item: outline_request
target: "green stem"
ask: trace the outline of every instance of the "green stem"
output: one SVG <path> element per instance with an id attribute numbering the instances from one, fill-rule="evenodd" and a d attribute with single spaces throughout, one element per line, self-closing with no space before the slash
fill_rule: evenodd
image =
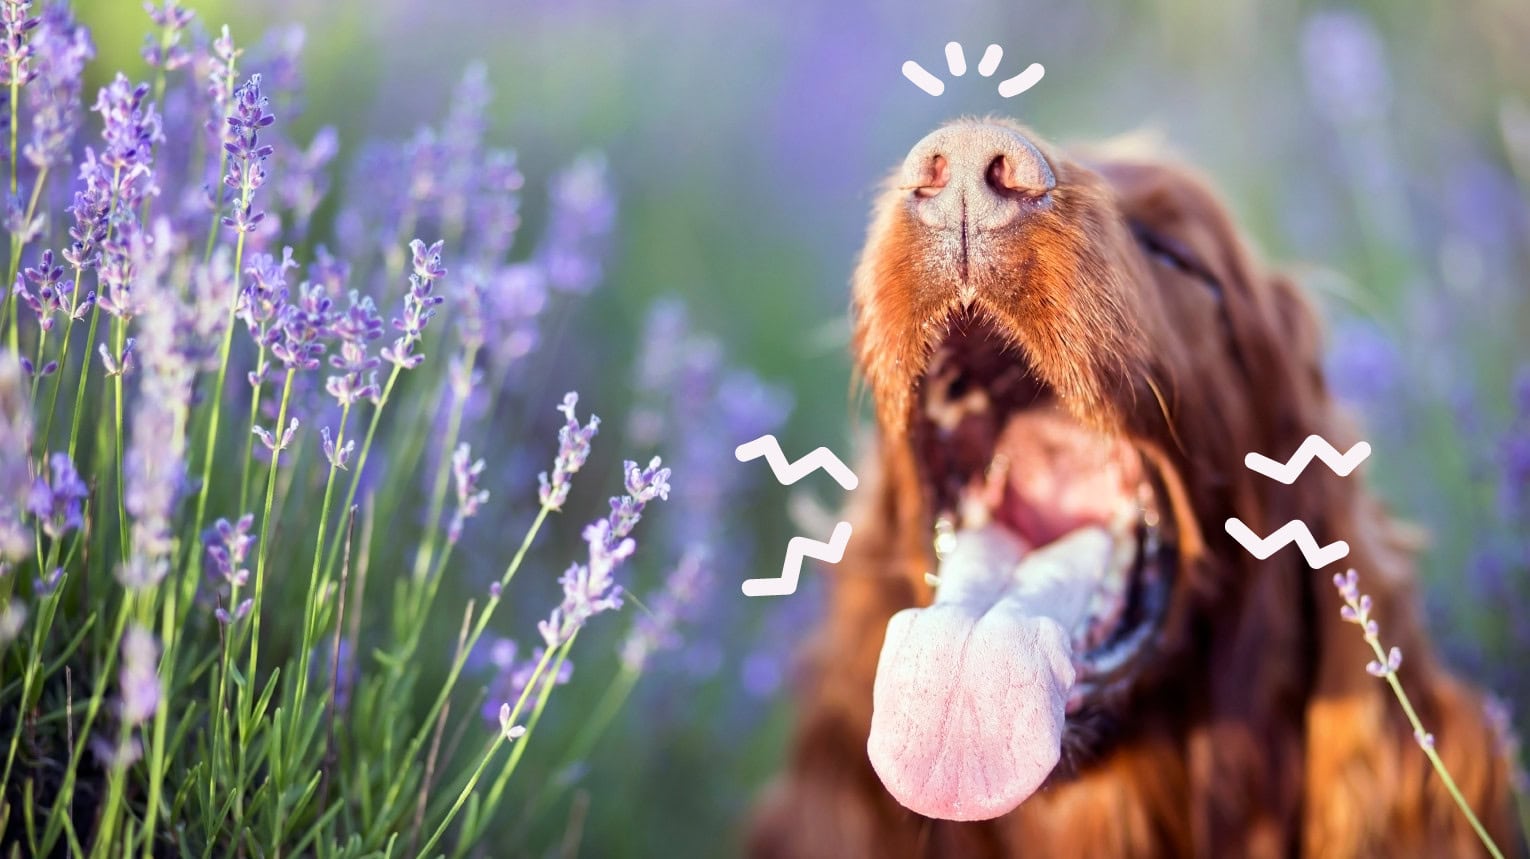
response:
<path id="1" fill-rule="evenodd" d="M 105 687 L 113 672 L 118 653 L 116 643 L 120 642 L 132 609 L 133 592 L 129 591 L 124 597 L 108 641 L 112 643 L 106 649 L 105 661 L 96 677 L 84 719 L 79 729 L 74 747 L 68 761 L 60 789 L 55 797 L 42 843 L 43 849 L 39 855 L 51 855 L 51 850 L 68 818 L 62 811 L 65 803 L 72 797 L 78 766 L 84 756 L 86 745 L 92 736 L 91 731 L 105 697 Z"/>
<path id="2" fill-rule="evenodd" d="M 437 466 L 426 519 L 426 531 L 415 557 L 412 575 L 417 584 L 430 568 L 440 530 L 440 520 L 451 474 L 452 462 L 451 457 L 459 435 L 466 399 L 465 395 L 453 396 L 454 402 L 449 415 L 446 435 L 441 446 L 441 456 Z M 464 365 L 470 373 L 476 359 L 476 348 L 468 348 L 464 357 Z"/>
<path id="3" fill-rule="evenodd" d="M 124 559 L 128 556 L 130 547 L 128 523 L 125 510 L 124 455 L 126 444 L 124 432 L 124 401 L 123 382 L 124 374 L 120 373 L 113 377 L 114 397 L 114 424 L 116 436 L 114 447 L 115 471 L 117 484 L 116 489 L 116 501 L 121 554 Z M 121 316 L 114 319 L 115 346 L 118 356 L 122 353 L 125 343 L 126 322 Z"/>
<path id="4" fill-rule="evenodd" d="M 322 553 L 326 529 L 331 507 L 338 459 L 331 459 L 325 485 L 308 587 L 306 594 L 300 663 L 296 680 L 296 692 L 293 705 L 293 712 L 300 715 L 306 695 L 313 642 L 318 613 L 318 594 Z M 342 412 L 334 445 L 337 457 L 344 441 L 351 405 L 347 403 L 342 406 Z"/>
<path id="5" fill-rule="evenodd" d="M 459 794 L 419 853 L 418 857 L 426 857 L 440 840 L 455 817 L 470 796 L 501 745 L 508 739 L 502 728 Z M 511 711 L 506 724 L 514 726 L 532 690 L 536 687 L 553 654 L 551 649 L 545 650 L 532 675 Z M 523 735 L 520 739 L 520 745 L 524 745 L 527 737 Z M 572 643 L 572 636 L 565 646 Z"/>
<path id="6" fill-rule="evenodd" d="M 271 519 L 280 459 L 283 448 L 282 439 L 286 430 L 287 416 L 295 373 L 295 369 L 288 369 L 285 375 L 274 436 L 276 441 L 269 470 L 260 533 L 256 549 L 257 559 L 253 589 L 253 601 L 251 611 L 251 637 L 246 682 L 247 688 L 254 690 L 257 686 L 256 678 L 266 563 L 270 554 L 268 542 L 270 534 Z"/>
<path id="7" fill-rule="evenodd" d="M 403 369 L 395 363 L 389 375 L 374 409 L 351 475 L 344 504 L 342 509 L 350 509 L 355 503 L 356 493 L 373 445 L 381 417 Z M 339 555 L 341 540 L 341 534 L 337 531 L 326 554 L 325 575 L 330 575 Z"/>
<path id="8" fill-rule="evenodd" d="M 1385 677 L 1413 729 L 1419 745 L 1449 793 L 1491 855 L 1497 859 L 1504 859 L 1503 855 L 1475 814 L 1432 744 L 1424 741 L 1428 735 L 1400 681 L 1395 670 L 1388 670 Z M 1379 665 L 1388 666 L 1388 655 L 1382 648 L 1378 638 L 1367 634 L 1366 639 L 1375 653 Z"/>
<path id="9" fill-rule="evenodd" d="M 432 724 L 448 699 L 474 646 L 486 629 L 505 590 L 522 564 L 532 542 L 553 508 L 544 503 L 528 529 L 518 549 L 500 580 L 497 595 L 491 595 L 459 655 L 454 659 L 448 674 L 436 698 L 407 747 L 403 759 L 411 762 L 417 758 L 432 730 Z M 383 811 L 376 820 L 376 824 L 385 824 L 390 818 L 390 813 L 402 792 L 407 779 L 394 779 L 384 797 L 382 805 Z M 379 839 L 383 833 L 376 826 L 369 836 L 369 840 Z"/>
<path id="10" fill-rule="evenodd" d="M 551 695 L 558 676 L 577 635 L 577 630 L 559 649 L 552 670 L 542 682 L 542 687 L 524 734 L 513 750 L 507 763 L 496 778 L 484 800 L 480 821 L 487 815 L 492 815 L 521 759 L 538 724 Z M 477 833 L 469 833 L 465 842 L 473 840 Z"/>

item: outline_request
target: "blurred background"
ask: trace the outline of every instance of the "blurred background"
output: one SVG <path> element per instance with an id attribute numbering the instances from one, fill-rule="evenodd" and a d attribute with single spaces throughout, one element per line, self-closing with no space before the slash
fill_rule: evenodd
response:
<path id="1" fill-rule="evenodd" d="M 813 577 L 790 599 L 744 600 L 737 581 L 776 570 L 790 529 L 785 494 L 728 455 L 735 443 L 778 424 L 788 453 L 823 444 L 851 452 L 846 285 L 876 182 L 935 124 L 962 113 L 1010 113 L 1057 142 L 1148 130 L 1213 178 L 1259 247 L 1317 294 L 1328 315 L 1332 383 L 1363 415 L 1376 453 L 1366 468 L 1398 512 L 1428 529 L 1426 610 L 1454 663 L 1529 712 L 1530 447 L 1530 6 L 1514 0 L 1276 4 L 1214 0 L 1108 3 L 743 0 L 230 0 L 188 3 L 206 24 L 228 23 L 241 44 L 274 38 L 274 53 L 300 57 L 302 108 L 279 116 L 285 136 L 306 145 L 324 125 L 337 129 L 336 191 L 378 178 L 358 168 L 367 140 L 406 140 L 423 124 L 441 125 L 463 73 L 483 63 L 488 143 L 514 148 L 526 180 L 518 251 L 546 227 L 548 179 L 583 153 L 603 153 L 616 203 L 610 245 L 598 286 L 551 311 L 535 350 L 507 375 L 533 409 L 518 421 L 492 415 L 463 430 L 487 459 L 494 497 L 533 500 L 534 473 L 550 455 L 556 396 L 573 388 L 607 423 L 554 546 L 576 546 L 571 528 L 601 512 L 622 458 L 661 453 L 674 465 L 678 503 L 656 512 L 630 588 L 642 601 L 677 561 L 663 551 L 710 501 L 725 497 L 733 514 L 715 527 L 711 588 L 688 603 L 681 644 L 653 655 L 629 702 L 581 762 L 532 753 L 502 831 L 536 856 L 578 831 L 586 856 L 728 855 L 749 800 L 780 759 L 791 709 L 783 693 L 789 647 L 814 621 Z M 582 642 L 573 677 L 548 710 L 547 748 L 566 748 L 616 672 L 624 620 L 598 619 Z M 1005 48 L 1000 78 L 1040 61 L 1047 75 L 1031 92 L 1006 101 L 972 73 L 932 99 L 899 76 L 906 58 L 940 71 L 947 40 L 964 43 L 971 63 L 991 41 Z M 100 59 L 92 70 L 138 69 L 146 18 L 136 2 L 82 0 L 78 14 L 94 30 Z M 502 633 L 531 641 L 568 558 L 544 551 L 517 581 L 517 612 L 496 619 Z M 501 569 L 522 522 L 478 529 L 456 572 L 457 604 Z M 315 215 L 315 233 L 342 242 L 345 228 L 328 202 Z M 802 483 L 830 508 L 841 500 L 826 479 Z"/>

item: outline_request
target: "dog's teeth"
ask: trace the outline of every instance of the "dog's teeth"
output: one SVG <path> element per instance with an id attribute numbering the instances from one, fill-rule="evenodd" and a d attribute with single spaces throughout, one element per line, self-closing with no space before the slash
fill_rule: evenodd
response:
<path id="1" fill-rule="evenodd" d="M 924 580 L 926 584 L 933 588 L 937 588 L 940 586 L 941 580 L 939 576 L 931 572 L 926 572 L 924 575 Z"/>
<path id="2" fill-rule="evenodd" d="M 937 559 L 942 559 L 954 548 L 956 541 L 955 527 L 948 516 L 941 516 L 936 520 L 933 546 Z"/>

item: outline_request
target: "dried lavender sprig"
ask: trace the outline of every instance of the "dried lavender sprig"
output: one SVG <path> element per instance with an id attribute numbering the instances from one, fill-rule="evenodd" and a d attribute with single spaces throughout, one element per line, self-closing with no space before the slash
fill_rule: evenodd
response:
<path id="1" fill-rule="evenodd" d="M 1448 769 L 1436 751 L 1434 735 L 1426 731 L 1398 677 L 1398 670 L 1402 661 L 1402 653 L 1396 646 L 1386 650 L 1381 643 L 1378 622 L 1370 615 L 1373 604 L 1370 596 L 1360 592 L 1357 572 L 1352 568 L 1345 573 L 1333 575 L 1333 583 L 1345 603 L 1339 611 L 1343 619 L 1360 627 L 1366 640 L 1377 657 L 1366 665 L 1367 673 L 1387 681 L 1414 730 L 1414 737 L 1448 791 L 1490 854 L 1497 859 L 1503 859 L 1503 855 L 1460 791 Z"/>

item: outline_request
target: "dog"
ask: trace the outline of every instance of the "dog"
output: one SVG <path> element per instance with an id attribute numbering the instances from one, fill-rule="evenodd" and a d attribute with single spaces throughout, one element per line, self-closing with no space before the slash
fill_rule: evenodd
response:
<path id="1" fill-rule="evenodd" d="M 1058 149 L 1017 123 L 997 118 L 952 121 L 916 144 L 879 197 L 852 284 L 853 346 L 860 382 L 875 404 L 877 445 L 856 500 L 854 538 L 830 577 L 827 617 L 806 648 L 790 757 L 753 816 L 746 849 L 756 859 L 943 857 L 1461 857 L 1487 854 L 1421 750 L 1387 683 L 1367 673 L 1371 647 L 1342 614 L 1333 574 L 1357 568 L 1385 642 L 1405 654 L 1398 675 L 1464 796 L 1499 846 L 1512 850 L 1510 767 L 1477 691 L 1450 674 L 1435 655 L 1419 621 L 1411 559 L 1417 541 L 1366 488 L 1362 472 L 1343 478 L 1317 463 L 1288 486 L 1245 468 L 1249 451 L 1284 461 L 1313 433 L 1345 451 L 1359 436 L 1324 384 L 1319 320 L 1297 286 L 1256 259 L 1211 188 L 1188 169 L 1158 159 Z M 1233 516 L 1261 535 L 1300 519 L 1321 544 L 1345 540 L 1348 558 L 1314 570 L 1294 545 L 1258 561 L 1224 531 Z"/>

